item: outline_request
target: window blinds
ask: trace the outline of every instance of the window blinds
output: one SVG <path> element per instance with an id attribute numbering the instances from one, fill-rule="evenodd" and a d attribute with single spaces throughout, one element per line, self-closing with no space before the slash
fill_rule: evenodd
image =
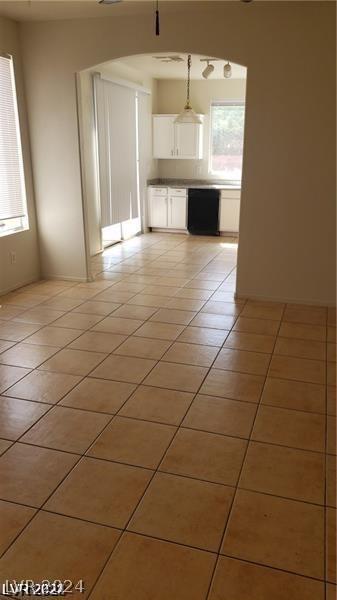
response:
<path id="1" fill-rule="evenodd" d="M 134 89 L 128 88 L 103 79 L 99 75 L 95 75 L 94 80 L 96 111 L 96 119 L 98 150 L 98 166 L 101 212 L 101 228 L 138 217 L 137 155 L 136 93 Z"/>
<path id="2" fill-rule="evenodd" d="M 22 217 L 26 215 L 26 203 L 22 154 L 15 85 L 12 57 L 0 55 L 0 220 L 5 220 L 13 218 Z"/>

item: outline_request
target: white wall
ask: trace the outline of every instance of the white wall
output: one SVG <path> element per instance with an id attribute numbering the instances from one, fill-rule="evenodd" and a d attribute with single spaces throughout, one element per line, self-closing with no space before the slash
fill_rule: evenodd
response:
<path id="1" fill-rule="evenodd" d="M 219 176 L 212 175 L 209 171 L 209 146 L 210 106 L 212 101 L 219 100 L 245 101 L 246 79 L 210 80 L 191 80 L 191 103 L 195 111 L 205 115 L 204 119 L 203 160 L 159 160 L 159 177 L 164 178 L 204 179 L 215 180 L 219 179 Z M 186 101 L 186 83 L 181 80 L 168 80 L 160 79 L 158 82 L 158 102 L 157 104 L 159 113 L 180 113 Z"/>
<path id="2" fill-rule="evenodd" d="M 85 217 L 89 255 L 92 256 L 101 251 L 100 218 L 99 196 L 97 186 L 97 172 L 94 112 L 92 77 L 95 72 L 110 80 L 119 80 L 138 85 L 150 90 L 151 94 L 148 104 L 148 110 L 145 116 L 147 122 L 140 124 L 142 132 L 142 141 L 140 151 L 140 184 L 141 206 L 143 222 L 146 223 L 146 216 L 144 212 L 146 210 L 144 181 L 158 176 L 157 161 L 152 159 L 152 129 L 151 115 L 157 107 L 157 81 L 148 77 L 143 73 L 129 67 L 118 61 L 110 62 L 82 71 L 78 75 L 79 107 L 79 116 L 81 140 L 82 181 L 85 209 Z"/>
<path id="3" fill-rule="evenodd" d="M 21 50 L 19 42 L 17 25 L 12 21 L 0 17 L 0 38 L 1 50 L 12 55 L 14 62 L 18 104 L 23 152 L 29 222 L 29 230 L 0 237 L 0 295 L 39 278 L 40 270 L 33 191 L 28 129 L 24 92 L 21 59 Z M 16 264 L 10 264 L 10 252 L 16 252 Z"/>
<path id="4" fill-rule="evenodd" d="M 43 251 L 56 272 L 85 273 L 82 201 L 74 77 L 76 72 L 103 62 L 132 54 L 162 52 L 188 52 L 228 59 L 248 67 L 247 81 L 244 170 L 242 188 L 237 292 L 243 296 L 327 304 L 335 300 L 335 3 L 327 1 L 295 1 L 266 2 L 162 2 L 162 35 L 157 39 L 153 33 L 153 8 L 151 3 L 138 2 L 134 14 L 128 2 L 121 6 L 124 16 L 96 19 L 21 23 L 21 29 L 37 198 L 41 221 Z M 66 225 L 63 236 L 61 224 Z"/>

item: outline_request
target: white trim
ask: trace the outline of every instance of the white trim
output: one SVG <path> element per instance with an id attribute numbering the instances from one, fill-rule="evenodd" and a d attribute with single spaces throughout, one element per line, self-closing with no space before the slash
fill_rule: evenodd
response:
<path id="1" fill-rule="evenodd" d="M 120 86 L 130 88 L 142 93 L 149 95 L 152 93 L 150 89 L 139 85 L 130 81 L 112 77 L 107 77 L 106 75 L 102 76 L 103 75 L 99 72 L 93 72 L 93 76 L 95 76 L 101 79 Z"/>
<path id="2" fill-rule="evenodd" d="M 336 304 L 332 302 L 311 300 L 306 299 L 302 298 L 290 298 L 265 296 L 261 295 L 243 294 L 235 292 L 233 297 L 236 299 L 249 300 L 265 302 L 275 302 L 287 304 L 299 304 L 311 306 L 331 307 L 335 308 Z"/>

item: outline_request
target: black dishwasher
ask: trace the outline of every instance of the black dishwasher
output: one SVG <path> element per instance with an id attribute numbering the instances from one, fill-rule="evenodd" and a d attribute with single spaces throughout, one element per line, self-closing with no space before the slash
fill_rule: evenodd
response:
<path id="1" fill-rule="evenodd" d="M 219 235 L 219 190 L 204 188 L 190 188 L 188 191 L 188 230 L 191 234 L 206 235 Z"/>

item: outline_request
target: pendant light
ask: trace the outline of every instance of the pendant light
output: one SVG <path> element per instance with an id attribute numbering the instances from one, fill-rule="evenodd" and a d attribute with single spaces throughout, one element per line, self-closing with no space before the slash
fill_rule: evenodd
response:
<path id="1" fill-rule="evenodd" d="M 230 78 L 232 74 L 232 70 L 231 66 L 229 62 L 227 62 L 224 66 L 224 77 L 226 78 Z"/>
<path id="2" fill-rule="evenodd" d="M 175 120 L 175 123 L 190 123 L 201 124 L 202 122 L 199 116 L 195 112 L 192 108 L 190 104 L 190 79 L 191 59 L 191 55 L 188 55 L 187 66 L 188 66 L 187 85 L 187 92 L 186 103 L 183 111 L 179 114 Z"/>

